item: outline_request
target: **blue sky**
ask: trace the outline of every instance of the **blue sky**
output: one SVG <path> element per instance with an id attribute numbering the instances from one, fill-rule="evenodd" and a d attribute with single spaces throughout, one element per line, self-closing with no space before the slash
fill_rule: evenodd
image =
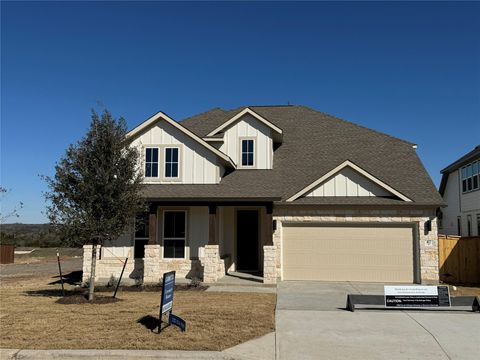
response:
<path id="1" fill-rule="evenodd" d="M 438 2 L 414 3 L 325 3 L 268 3 L 58 2 L 1 2 L 1 185 L 12 191 L 2 202 L 2 212 L 11 209 L 19 200 L 25 204 L 17 221 L 29 223 L 46 222 L 42 192 L 46 189 L 38 174 L 52 175 L 55 163 L 69 144 L 78 140 L 87 129 L 90 119 L 90 109 L 105 106 L 116 116 L 124 116 L 131 128 L 160 109 L 178 120 L 213 107 L 232 108 L 243 105 L 268 104 L 303 104 L 418 144 L 418 152 L 437 186 L 441 169 L 480 143 L 480 3 Z"/>

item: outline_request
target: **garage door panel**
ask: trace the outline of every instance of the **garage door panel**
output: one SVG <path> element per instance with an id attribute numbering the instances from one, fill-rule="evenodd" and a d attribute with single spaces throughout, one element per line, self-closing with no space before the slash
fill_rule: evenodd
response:
<path id="1" fill-rule="evenodd" d="M 413 239 L 412 228 L 378 227 L 336 227 L 314 226 L 284 226 L 283 231 L 283 267 L 284 279 L 289 280 L 361 281 L 396 282 L 413 282 Z"/>

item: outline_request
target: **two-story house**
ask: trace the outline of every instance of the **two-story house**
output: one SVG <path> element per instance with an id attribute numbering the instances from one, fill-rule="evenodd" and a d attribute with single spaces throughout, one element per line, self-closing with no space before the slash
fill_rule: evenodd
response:
<path id="1" fill-rule="evenodd" d="M 177 122 L 161 111 L 127 133 L 132 145 L 139 149 L 142 155 L 140 167 L 144 177 L 144 196 L 149 205 L 149 213 L 141 216 L 140 225 L 115 241 L 104 245 L 97 263 L 97 279 L 108 279 L 111 275 L 118 276 L 122 265 L 116 257 L 135 257 L 127 266 L 128 277 L 142 279 L 145 283 L 158 282 L 165 271 L 176 270 L 177 276 L 202 278 L 205 282 L 214 282 L 229 272 L 253 272 L 262 276 L 265 283 L 274 283 L 278 280 L 296 280 L 360 281 L 418 283 L 438 280 L 438 257 L 436 211 L 442 200 L 416 153 L 414 144 L 343 120 L 303 106 L 252 106 L 229 110 L 217 108 Z M 87 245 L 84 258 L 84 281 L 89 277 L 90 251 Z"/>
<path id="2" fill-rule="evenodd" d="M 440 210 L 439 215 L 439 232 L 448 235 L 471 236 L 480 236 L 480 144 L 474 148 L 474 149 L 451 164 L 441 171 L 442 177 L 439 192 L 443 197 L 447 205 Z"/>

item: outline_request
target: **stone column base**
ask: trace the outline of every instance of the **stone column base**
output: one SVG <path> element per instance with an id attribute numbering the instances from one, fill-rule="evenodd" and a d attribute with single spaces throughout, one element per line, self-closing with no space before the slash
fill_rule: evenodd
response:
<path id="1" fill-rule="evenodd" d="M 161 262 L 160 255 L 160 245 L 145 245 L 144 260 L 144 269 L 143 282 L 146 283 L 155 284 L 160 282 L 162 276 L 160 262 Z"/>
<path id="2" fill-rule="evenodd" d="M 264 284 L 276 284 L 277 280 L 276 261 L 276 246 L 272 245 L 263 245 L 264 253 L 263 279 Z"/>
<path id="3" fill-rule="evenodd" d="M 215 283 L 218 279 L 218 275 L 219 271 L 218 271 L 220 259 L 219 254 L 219 245 L 205 245 L 204 256 L 204 263 L 203 282 L 208 283 Z"/>

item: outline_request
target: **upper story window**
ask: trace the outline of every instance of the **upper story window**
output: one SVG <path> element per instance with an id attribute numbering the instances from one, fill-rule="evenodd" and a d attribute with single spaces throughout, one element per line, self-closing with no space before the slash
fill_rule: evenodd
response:
<path id="1" fill-rule="evenodd" d="M 158 177 L 159 152 L 159 148 L 146 148 L 145 151 L 145 177 Z"/>
<path id="2" fill-rule="evenodd" d="M 165 148 L 165 175 L 164 173 L 165 178 L 178 178 L 179 176 L 179 149 L 177 148 L 167 148 L 169 147 Z"/>
<path id="3" fill-rule="evenodd" d="M 253 167 L 254 165 L 254 140 L 252 139 L 242 139 L 241 142 L 241 163 L 242 167 Z"/>
<path id="4" fill-rule="evenodd" d="M 472 163 L 465 166 L 461 168 L 462 188 L 462 192 L 467 192 L 479 189 L 479 178 L 480 176 L 479 171 L 480 165 L 480 161 L 476 161 Z"/>

